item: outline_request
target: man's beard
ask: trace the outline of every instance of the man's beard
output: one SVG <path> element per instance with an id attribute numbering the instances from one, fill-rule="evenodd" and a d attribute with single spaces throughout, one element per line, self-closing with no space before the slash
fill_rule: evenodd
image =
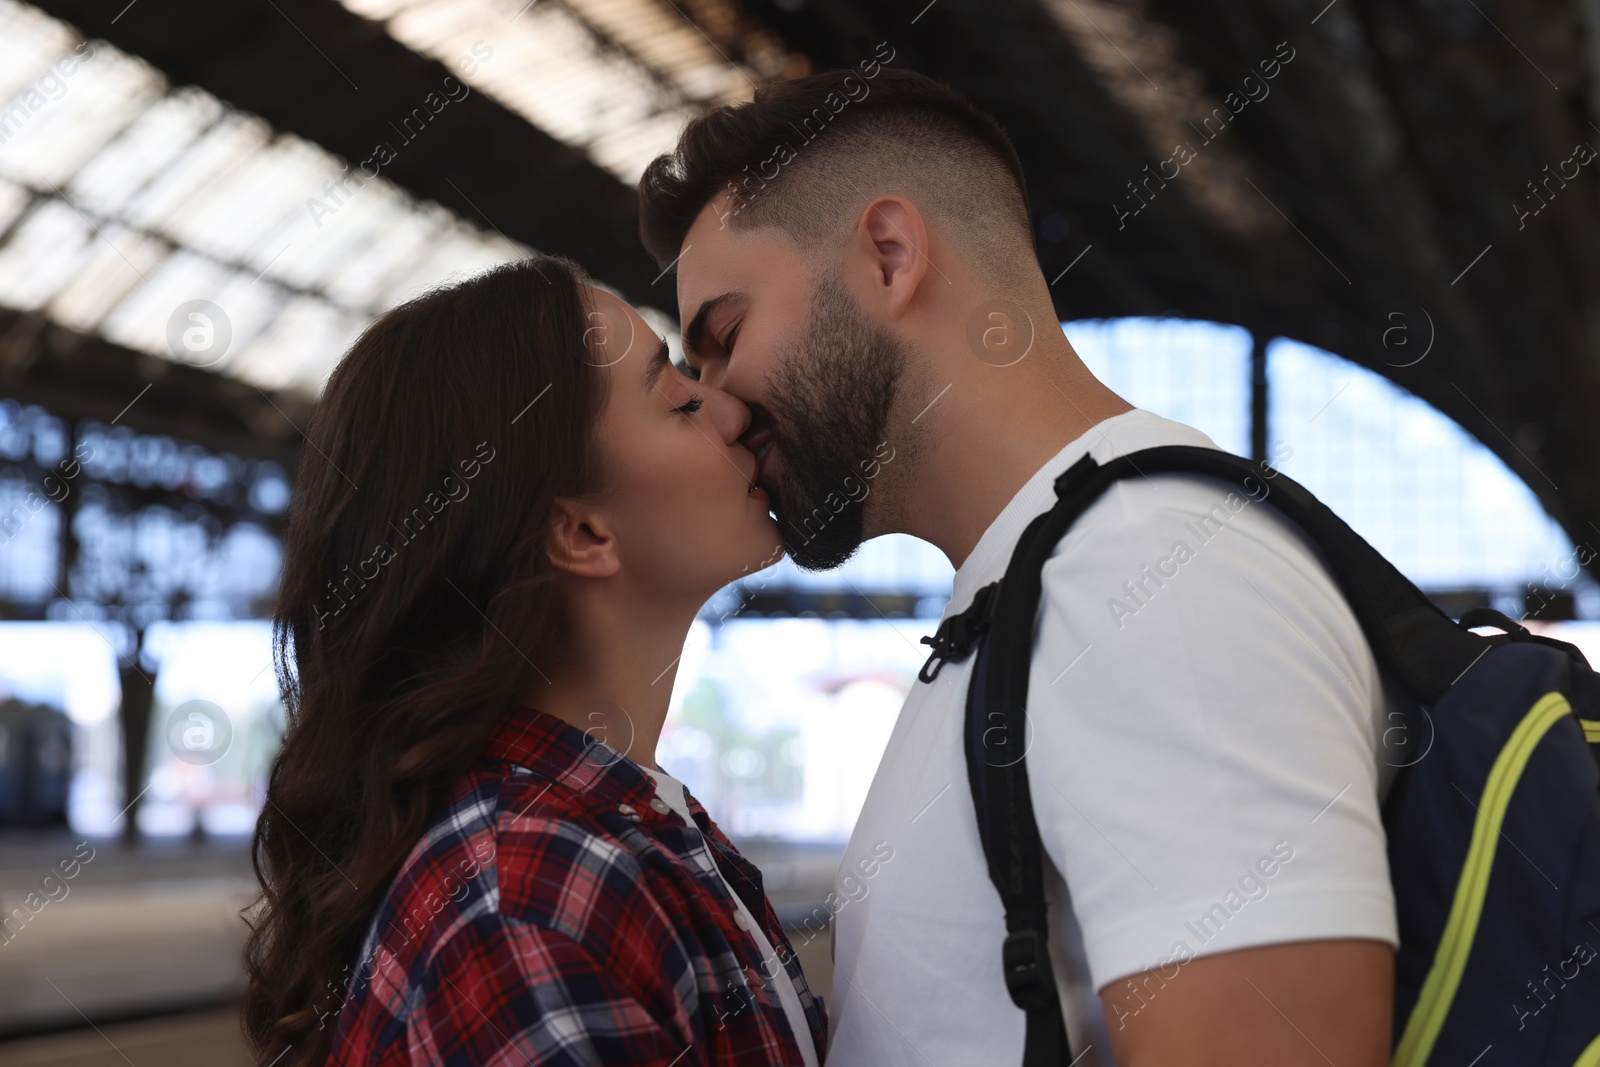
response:
<path id="1" fill-rule="evenodd" d="M 802 569 L 825 570 L 838 566 L 851 557 L 863 541 L 865 501 L 870 495 L 899 379 L 907 362 L 903 344 L 863 319 L 852 294 L 837 277 L 823 276 L 813 284 L 807 330 L 780 361 L 769 390 L 773 440 L 782 457 L 781 476 L 773 487 L 773 506 L 790 556 Z"/>

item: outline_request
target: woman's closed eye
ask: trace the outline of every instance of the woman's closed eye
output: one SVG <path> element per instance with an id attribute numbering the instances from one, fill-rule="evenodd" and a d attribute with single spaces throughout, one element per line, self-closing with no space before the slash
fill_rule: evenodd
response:
<path id="1" fill-rule="evenodd" d="M 700 409 L 703 404 L 703 398 L 698 394 L 691 394 L 690 399 L 685 403 L 672 409 L 676 412 L 686 416 L 691 415 Z"/>

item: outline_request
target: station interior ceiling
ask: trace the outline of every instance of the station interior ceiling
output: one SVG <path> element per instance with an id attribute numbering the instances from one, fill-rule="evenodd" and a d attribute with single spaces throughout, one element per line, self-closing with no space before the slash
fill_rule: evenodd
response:
<path id="1" fill-rule="evenodd" d="M 479 87 L 381 168 L 381 177 L 427 208 L 441 207 L 494 241 L 573 257 L 634 302 L 671 311 L 672 285 L 639 248 L 633 178 L 688 114 L 707 104 L 746 98 L 763 81 L 880 58 L 941 77 L 1007 125 L 1026 167 L 1040 259 L 1062 319 L 1164 314 L 1237 323 L 1258 336 L 1300 339 L 1384 374 L 1460 422 L 1518 473 L 1578 543 L 1600 528 L 1600 199 L 1578 144 L 1600 145 L 1597 10 L 1588 0 L 1531 0 L 1483 12 L 1465 0 L 1337 0 L 1319 12 L 1285 0 L 1028 0 L 1016 3 L 857 4 L 836 0 L 546 0 L 525 6 L 505 0 L 249 0 L 227 5 L 141 0 L 125 9 L 81 0 L 42 0 L 43 12 L 159 71 L 171 92 L 191 86 L 270 126 L 269 142 L 294 137 L 356 165 L 477 46 L 502 58 L 483 62 Z M 38 311 L 0 321 L 9 391 L 70 414 L 114 412 L 152 362 Z M 130 421 L 168 429 L 178 417 L 201 443 L 289 456 L 315 380 L 242 389 L 232 374 L 166 369 Z M 1396 309 L 1423 313 L 1413 328 L 1434 355 L 1404 367 L 1373 340 Z M 234 243 L 237 269 L 274 271 L 268 241 Z"/>

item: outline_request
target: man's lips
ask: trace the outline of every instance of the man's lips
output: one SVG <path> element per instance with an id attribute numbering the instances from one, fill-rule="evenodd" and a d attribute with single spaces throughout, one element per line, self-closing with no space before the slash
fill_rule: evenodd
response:
<path id="1" fill-rule="evenodd" d="M 770 429 L 763 429 L 745 437 L 742 442 L 755 458 L 756 464 L 752 480 L 753 484 L 768 489 L 769 457 L 774 447 L 774 435 Z"/>

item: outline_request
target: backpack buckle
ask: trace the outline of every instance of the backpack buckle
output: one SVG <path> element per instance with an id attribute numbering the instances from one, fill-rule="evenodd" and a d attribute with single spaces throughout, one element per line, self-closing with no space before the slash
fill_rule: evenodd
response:
<path id="1" fill-rule="evenodd" d="M 972 603 L 963 611 L 944 620 L 933 635 L 922 637 L 920 643 L 930 645 L 933 650 L 918 674 L 919 680 L 925 683 L 933 682 L 945 662 L 958 662 L 966 658 L 989 628 L 1000 583 L 995 582 L 981 588 L 974 596 Z"/>
<path id="2" fill-rule="evenodd" d="M 1013 1002 L 1024 1011 L 1034 1011 L 1049 1007 L 1056 997 L 1054 978 L 1044 937 L 1040 931 L 1031 928 L 1017 931 L 1008 935 L 1003 945 L 1002 958 L 1006 986 Z"/>

